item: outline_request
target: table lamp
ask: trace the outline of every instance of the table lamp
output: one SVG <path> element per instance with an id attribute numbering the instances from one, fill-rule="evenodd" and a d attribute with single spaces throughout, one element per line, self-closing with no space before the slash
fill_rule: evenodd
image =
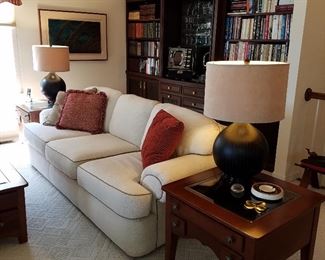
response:
<path id="1" fill-rule="evenodd" d="M 66 85 L 62 78 L 61 78 L 54 72 L 60 72 L 69 71 L 70 67 L 69 60 L 69 47 L 67 46 L 51 45 L 53 46 L 45 45 L 32 45 L 33 59 L 33 69 L 36 71 L 40 71 L 49 72 L 40 82 L 42 92 L 47 99 L 50 106 L 54 104 L 56 96 L 59 91 L 66 91 Z"/>
<path id="2" fill-rule="evenodd" d="M 263 134 L 250 123 L 266 123 L 278 121 L 284 118 L 289 63 L 275 62 L 253 61 L 248 62 L 240 61 L 212 61 L 207 63 L 204 110 L 204 114 L 209 117 L 218 120 L 232 122 L 232 124 L 225 128 L 217 137 L 214 143 L 213 150 L 213 156 L 217 165 L 224 173 L 223 178 L 230 184 L 238 183 L 245 186 L 253 176 L 262 170 L 268 156 L 268 144 Z"/>

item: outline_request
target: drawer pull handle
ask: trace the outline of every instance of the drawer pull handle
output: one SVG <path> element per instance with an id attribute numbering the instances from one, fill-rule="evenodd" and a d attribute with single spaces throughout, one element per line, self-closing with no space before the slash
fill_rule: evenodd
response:
<path id="1" fill-rule="evenodd" d="M 173 228 L 176 228 L 178 225 L 178 223 L 174 221 L 172 223 Z"/>
<path id="2" fill-rule="evenodd" d="M 173 204 L 172 209 L 173 211 L 177 211 L 179 208 L 179 206 L 177 204 Z"/>
<path id="3" fill-rule="evenodd" d="M 0 228 L 2 228 L 6 225 L 5 224 L 4 222 L 0 222 Z"/>
<path id="4" fill-rule="evenodd" d="M 232 237 L 230 236 L 226 238 L 227 245 L 228 244 L 230 245 L 233 244 L 234 241 Z"/>
<path id="5" fill-rule="evenodd" d="M 171 98 L 171 96 L 169 95 L 167 95 L 167 98 Z"/>
<path id="6" fill-rule="evenodd" d="M 194 91 L 193 90 L 192 95 L 196 95 L 196 91 Z"/>
<path id="7" fill-rule="evenodd" d="M 225 260 L 232 260 L 232 257 L 231 256 L 227 256 L 226 255 Z"/>
<path id="8" fill-rule="evenodd" d="M 168 86 L 167 89 L 170 90 L 171 88 L 172 87 Z"/>
<path id="9" fill-rule="evenodd" d="M 196 103 L 192 103 L 192 105 L 191 103 L 192 107 L 196 107 Z"/>

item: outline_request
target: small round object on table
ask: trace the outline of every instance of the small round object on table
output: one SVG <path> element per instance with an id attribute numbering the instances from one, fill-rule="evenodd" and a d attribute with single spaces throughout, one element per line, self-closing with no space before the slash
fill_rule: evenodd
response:
<path id="1" fill-rule="evenodd" d="M 245 193 L 245 189 L 243 185 L 238 183 L 234 183 L 230 188 L 232 196 L 236 198 L 242 198 Z"/>
<path id="2" fill-rule="evenodd" d="M 257 182 L 252 185 L 251 190 L 252 195 L 253 195 L 258 198 L 265 200 L 272 201 L 277 201 L 282 199 L 284 195 L 284 193 L 283 189 L 279 186 L 275 184 L 266 182 Z"/>

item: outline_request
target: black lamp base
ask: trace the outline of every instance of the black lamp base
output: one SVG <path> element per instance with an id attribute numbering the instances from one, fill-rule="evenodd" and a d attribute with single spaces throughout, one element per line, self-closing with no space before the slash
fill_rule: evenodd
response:
<path id="1" fill-rule="evenodd" d="M 66 85 L 62 78 L 61 78 L 57 75 L 54 73 L 50 72 L 49 74 L 42 79 L 40 83 L 41 87 L 41 90 L 43 94 L 48 100 L 48 102 L 49 106 L 53 106 L 54 103 L 56 99 L 57 93 L 60 91 L 65 91 L 66 89 Z"/>
<path id="2" fill-rule="evenodd" d="M 221 132 L 216 139 L 213 148 L 213 153 L 214 159 L 217 165 L 224 173 L 224 181 L 230 185 L 233 183 L 242 183 L 245 187 L 251 178 L 251 177 L 261 172 L 267 160 L 269 148 L 268 149 L 268 144 L 264 136 L 260 131 L 250 124 L 240 123 L 233 123 Z"/>

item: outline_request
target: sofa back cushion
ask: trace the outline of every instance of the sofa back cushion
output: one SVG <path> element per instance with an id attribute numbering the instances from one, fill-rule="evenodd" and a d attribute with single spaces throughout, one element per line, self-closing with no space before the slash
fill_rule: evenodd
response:
<path id="1" fill-rule="evenodd" d="M 114 135 L 131 143 L 139 147 L 140 147 L 141 141 L 143 137 L 144 131 L 148 121 L 150 115 L 153 108 L 158 102 L 140 97 L 135 95 L 127 94 L 120 96 L 116 103 L 110 122 L 109 127 L 109 132 Z"/>
<path id="2" fill-rule="evenodd" d="M 107 87 L 98 86 L 94 86 L 97 88 L 98 92 L 100 91 L 105 93 L 107 95 L 108 99 L 105 116 L 104 125 L 104 132 L 109 132 L 109 127 L 110 121 L 112 117 L 113 111 L 116 103 L 118 99 L 122 94 L 120 91 Z"/>
<path id="3" fill-rule="evenodd" d="M 184 123 L 184 129 L 181 141 L 176 150 L 178 156 L 190 154 L 208 155 L 212 153 L 212 148 L 216 137 L 223 128 L 223 126 L 217 123 L 213 120 L 208 118 L 201 114 L 191 110 L 185 108 L 170 104 L 165 103 L 163 104 L 158 104 L 154 107 L 152 111 L 146 127 L 144 136 L 141 143 L 141 149 L 143 144 L 145 137 L 154 117 L 162 109 L 172 115 L 180 121 Z"/>

